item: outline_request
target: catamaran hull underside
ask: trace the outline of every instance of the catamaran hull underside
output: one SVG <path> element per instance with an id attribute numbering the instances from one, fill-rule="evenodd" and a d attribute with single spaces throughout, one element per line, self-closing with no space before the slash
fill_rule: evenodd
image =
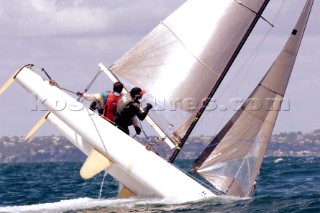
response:
<path id="1" fill-rule="evenodd" d="M 88 155 L 93 148 L 102 154 L 113 163 L 108 170 L 109 174 L 111 175 L 137 195 L 144 196 L 170 197 L 176 199 L 184 201 L 191 201 L 205 198 L 215 196 L 212 192 L 176 168 L 154 153 L 146 150 L 144 146 L 111 124 L 87 108 L 82 104 L 56 87 L 50 85 L 48 81 L 44 81 L 42 78 L 27 67 L 23 67 L 17 75 L 15 79 L 19 84 L 29 92 L 37 97 L 53 114 L 48 120 L 66 136 L 83 152 Z M 64 104 L 63 110 L 57 110 L 57 104 Z"/>

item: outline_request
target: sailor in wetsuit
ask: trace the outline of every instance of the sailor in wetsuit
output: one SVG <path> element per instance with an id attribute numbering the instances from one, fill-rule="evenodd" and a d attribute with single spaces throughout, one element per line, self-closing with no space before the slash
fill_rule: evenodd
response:
<path id="1" fill-rule="evenodd" d="M 140 100 L 145 92 L 139 88 L 138 87 L 134 87 L 130 92 L 126 94 L 119 100 L 115 116 L 115 122 L 118 127 L 127 134 L 129 134 L 129 126 L 133 125 L 137 134 L 140 134 L 141 130 L 138 124 L 135 116 L 137 116 L 140 120 L 144 120 L 147 115 L 149 111 L 153 106 L 149 103 L 147 103 L 147 106 L 142 110 L 140 109 L 140 105 L 139 98 Z"/>

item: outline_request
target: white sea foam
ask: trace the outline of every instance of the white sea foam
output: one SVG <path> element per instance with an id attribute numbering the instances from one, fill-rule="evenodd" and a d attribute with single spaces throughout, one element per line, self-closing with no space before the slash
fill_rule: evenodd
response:
<path id="1" fill-rule="evenodd" d="M 159 198 L 142 198 L 134 197 L 136 198 L 120 199 L 99 199 L 85 198 L 81 198 L 66 200 L 62 200 L 58 202 L 50 203 L 38 204 L 30 205 L 14 206 L 0 207 L 0 212 L 42 212 L 53 213 L 74 210 L 80 210 L 96 208 L 105 208 L 109 207 L 122 208 L 131 208 L 136 206 L 140 206 L 150 204 L 161 204 L 165 205 L 172 204 L 182 204 L 181 200 L 177 200 L 172 198 L 167 198 L 163 199 Z"/>
<path id="2" fill-rule="evenodd" d="M 188 206 L 202 201 L 188 202 L 184 202 L 179 199 L 171 198 L 145 198 L 133 197 L 135 198 L 121 199 L 103 199 L 81 198 L 66 200 L 62 200 L 58 202 L 50 203 L 38 204 L 30 205 L 14 206 L 0 207 L 0 212 L 22 212 L 35 213 L 39 212 L 44 213 L 53 213 L 69 211 L 74 210 L 87 210 L 98 209 L 102 209 L 102 211 L 111 210 L 115 212 L 122 210 L 134 208 L 139 209 L 142 211 L 147 211 L 146 207 L 152 205 L 150 206 L 154 206 L 161 205 L 161 210 L 170 210 L 182 208 L 188 208 Z M 209 200 L 212 202 L 212 200 L 220 202 L 223 200 L 226 202 L 234 200 L 234 198 L 227 197 L 223 196 L 217 196 L 219 197 L 207 198 L 203 201 Z"/>
<path id="3" fill-rule="evenodd" d="M 62 200 L 58 202 L 50 203 L 38 204 L 30 205 L 16 206 L 0 207 L 0 212 L 46 212 L 50 213 L 57 212 L 61 212 L 70 210 L 85 209 L 103 206 L 122 205 L 123 204 L 133 202 L 128 199 L 101 199 L 81 198 L 77 198 L 79 199 Z"/>
<path id="4" fill-rule="evenodd" d="M 274 160 L 274 163 L 278 163 L 284 160 L 282 159 L 284 158 L 278 158 Z"/>

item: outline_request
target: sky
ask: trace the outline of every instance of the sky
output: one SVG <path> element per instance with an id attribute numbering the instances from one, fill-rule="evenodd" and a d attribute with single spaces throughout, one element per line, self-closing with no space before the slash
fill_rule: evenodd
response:
<path id="1" fill-rule="evenodd" d="M 32 63 L 39 69 L 43 68 L 62 86 L 72 91 L 83 91 L 98 71 L 98 65 L 101 61 L 107 67 L 111 65 L 137 42 L 184 2 L 185 0 L 93 0 L 88 1 L 80 0 L 0 0 L 0 7 L 0 85 L 4 84 L 15 71 L 24 65 Z M 270 67 L 292 30 L 305 2 L 301 0 L 272 0 L 262 16 L 276 26 L 272 28 L 264 21 L 260 20 L 230 71 L 224 84 L 215 96 L 219 106 L 227 105 L 229 99 L 236 96 L 247 97 Z M 320 19 L 316 11 L 320 12 L 320 0 L 315 0 L 314 5 L 300 50 L 286 94 L 287 104 L 286 110 L 280 112 L 274 133 L 294 131 L 308 132 L 320 128 L 320 100 L 319 96 L 320 86 L 320 59 Z M 38 105 L 33 97 L 28 94 L 19 84 L 15 83 L 0 96 L 1 106 L 1 117 L 0 136 L 25 136 L 29 131 L 45 113 L 45 109 Z M 195 130 L 194 135 L 215 135 L 235 111 L 230 110 L 226 111 L 219 109 L 205 114 Z M 111 88 L 112 83 L 106 76 L 101 75 L 90 89 L 90 92 L 100 92 Z M 61 134 L 47 123 L 37 131 L 36 135 L 58 135 Z M 238 79 L 243 79 L 235 86 Z M 230 91 L 226 90 L 231 87 Z"/>

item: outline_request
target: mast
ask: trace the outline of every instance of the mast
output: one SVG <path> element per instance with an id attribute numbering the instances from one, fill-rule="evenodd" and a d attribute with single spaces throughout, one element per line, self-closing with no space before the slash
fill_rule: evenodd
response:
<path id="1" fill-rule="evenodd" d="M 222 82 L 222 81 L 226 75 L 234 61 L 239 53 L 254 27 L 260 18 L 263 12 L 268 4 L 270 0 L 266 0 L 256 15 L 256 16 L 246 33 L 242 40 L 235 51 L 224 70 L 211 91 L 208 97 L 201 108 L 198 112 L 192 123 L 189 127 L 186 133 L 179 143 L 178 148 L 176 148 L 169 160 L 171 164 L 175 159 L 184 145 L 194 128 L 198 122 L 199 119 L 202 115 L 206 108 L 210 102 L 211 99 L 215 93 Z M 242 6 L 243 6 L 239 1 L 238 3 Z"/>
<path id="2" fill-rule="evenodd" d="M 232 64 L 246 39 L 270 0 L 227 0 L 223 1 L 201 0 L 188 0 L 138 42 L 108 69 L 128 88 L 138 86 L 148 92 L 145 98 L 146 102 L 154 103 L 154 109 L 148 114 L 166 136 L 174 143 L 176 149 L 183 145 L 196 124 L 195 119 L 199 118 L 208 104 L 210 99 L 213 95 Z M 170 155 L 176 150 L 172 149 Z M 206 103 L 202 102 L 207 99 Z"/>
<path id="3" fill-rule="evenodd" d="M 227 195 L 246 197 L 251 196 L 268 144 L 280 110 L 282 102 L 295 62 L 313 4 L 313 0 L 307 0 L 302 13 L 286 44 L 268 71 L 247 100 L 236 113 L 227 123 L 207 147 L 194 162 L 194 169 L 217 189 Z M 258 108 L 253 103 L 258 100 L 263 106 Z"/>

